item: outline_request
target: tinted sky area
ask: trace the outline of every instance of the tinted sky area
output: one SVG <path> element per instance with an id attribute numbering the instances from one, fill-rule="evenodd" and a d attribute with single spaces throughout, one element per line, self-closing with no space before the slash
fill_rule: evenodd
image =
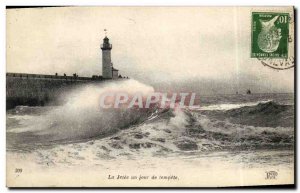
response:
<path id="1" fill-rule="evenodd" d="M 82 76 L 102 75 L 100 43 L 104 37 L 104 29 L 108 29 L 108 36 L 113 45 L 112 54 L 112 60 L 115 68 L 119 69 L 121 74 L 154 86 L 159 89 L 169 89 L 195 91 L 205 94 L 245 92 L 248 88 L 255 92 L 293 92 L 294 84 L 294 68 L 280 71 L 264 66 L 256 58 L 250 58 L 251 32 L 251 8 L 224 8 L 187 7 L 183 8 L 177 7 L 122 7 L 70 7 L 68 8 L 56 8 L 12 9 L 7 10 L 7 72 L 37 73 L 46 74 L 65 73 L 69 75 L 76 73 Z"/>

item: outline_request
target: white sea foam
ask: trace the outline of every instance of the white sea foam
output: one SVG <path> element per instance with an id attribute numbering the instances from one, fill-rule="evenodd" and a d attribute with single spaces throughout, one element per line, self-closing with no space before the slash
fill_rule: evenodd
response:
<path id="1" fill-rule="evenodd" d="M 111 91 L 132 93 L 139 92 L 146 94 L 155 91 L 152 87 L 143 84 L 135 80 L 123 80 L 125 81 L 110 82 L 95 84 L 85 85 L 75 89 L 70 92 L 64 94 L 62 100 L 66 102 L 61 106 L 53 108 L 41 116 L 37 116 L 32 119 L 27 120 L 27 127 L 21 127 L 9 130 L 9 132 L 19 133 L 26 132 L 31 132 L 37 135 L 47 135 L 51 136 L 51 140 L 71 139 L 78 138 L 95 137 L 95 136 L 113 132 L 140 119 L 146 113 L 137 113 L 135 109 L 101 109 L 99 103 L 99 97 L 102 93 Z"/>
<path id="2" fill-rule="evenodd" d="M 255 106 L 259 104 L 260 103 L 267 103 L 273 100 L 262 100 L 264 101 L 252 102 L 244 103 L 240 103 L 236 104 L 232 103 L 216 104 L 207 106 L 195 106 L 189 107 L 189 109 L 199 111 L 208 111 L 221 110 L 225 111 L 228 110 L 235 109 L 248 106 Z"/>

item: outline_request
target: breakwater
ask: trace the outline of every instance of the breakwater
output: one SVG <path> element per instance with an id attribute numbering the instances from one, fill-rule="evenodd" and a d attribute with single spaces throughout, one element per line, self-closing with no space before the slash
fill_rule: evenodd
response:
<path id="1" fill-rule="evenodd" d="M 75 73 L 73 76 L 69 76 L 63 75 L 64 76 L 54 75 L 33 74 L 15 73 L 6 73 L 6 109 L 11 109 L 18 105 L 37 106 L 43 106 L 47 104 L 58 104 L 57 98 L 64 92 L 76 86 L 83 84 L 97 82 L 106 81 L 106 79 L 103 79 L 102 76 L 82 77 L 78 77 Z"/>

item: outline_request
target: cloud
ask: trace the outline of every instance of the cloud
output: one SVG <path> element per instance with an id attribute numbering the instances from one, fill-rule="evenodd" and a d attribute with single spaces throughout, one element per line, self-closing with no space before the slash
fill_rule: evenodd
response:
<path id="1" fill-rule="evenodd" d="M 163 84 L 167 85 L 171 82 L 208 81 L 213 81 L 217 84 L 222 85 L 228 90 L 241 86 L 244 87 L 251 86 L 258 90 L 266 89 L 270 91 L 291 91 L 293 87 L 293 70 L 278 72 L 264 66 L 256 59 L 250 59 L 251 26 L 250 21 L 250 8 L 233 8 L 187 7 L 183 8 L 169 7 L 122 7 L 72 7 L 64 8 L 24 9 L 7 10 L 7 71 L 14 72 L 53 74 L 57 72 L 61 74 L 65 73 L 70 74 L 76 73 L 83 77 L 102 74 L 100 45 L 104 36 L 103 29 L 108 29 L 108 35 L 113 46 L 112 53 L 112 60 L 115 67 L 119 69 L 121 74 L 127 76 L 141 80 L 150 84 Z M 204 86 L 207 90 L 211 87 Z M 254 80 L 260 82 L 255 84 Z"/>

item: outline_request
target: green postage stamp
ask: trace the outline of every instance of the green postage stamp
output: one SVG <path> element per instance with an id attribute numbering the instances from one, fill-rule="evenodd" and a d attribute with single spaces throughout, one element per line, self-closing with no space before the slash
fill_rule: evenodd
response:
<path id="1" fill-rule="evenodd" d="M 288 58 L 288 48 L 289 26 L 289 13 L 262 12 L 252 12 L 252 30 L 251 53 L 251 58 Z"/>

